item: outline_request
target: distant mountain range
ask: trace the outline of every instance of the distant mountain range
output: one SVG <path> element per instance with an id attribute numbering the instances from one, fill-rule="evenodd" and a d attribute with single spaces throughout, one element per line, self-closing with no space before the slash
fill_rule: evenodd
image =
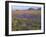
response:
<path id="1" fill-rule="evenodd" d="M 25 8 L 27 7 L 23 8 L 23 6 L 22 9 L 21 8 L 21 7 L 19 8 L 15 8 L 11 10 L 42 10 L 41 9 L 40 7 L 33 7 Z"/>
<path id="2" fill-rule="evenodd" d="M 41 8 L 30 8 L 27 10 L 41 10 Z"/>

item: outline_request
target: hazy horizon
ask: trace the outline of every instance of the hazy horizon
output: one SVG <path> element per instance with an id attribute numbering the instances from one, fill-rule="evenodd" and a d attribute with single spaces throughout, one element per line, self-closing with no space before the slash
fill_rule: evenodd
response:
<path id="1" fill-rule="evenodd" d="M 12 10 L 26 10 L 30 8 L 37 9 L 41 7 L 33 6 L 20 6 L 12 5 Z"/>

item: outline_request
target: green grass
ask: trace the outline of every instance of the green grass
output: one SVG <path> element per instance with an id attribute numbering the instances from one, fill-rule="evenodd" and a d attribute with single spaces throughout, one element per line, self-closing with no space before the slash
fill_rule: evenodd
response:
<path id="1" fill-rule="evenodd" d="M 14 17 L 12 19 L 12 31 L 16 31 L 23 30 L 39 30 L 40 28 L 40 24 L 41 26 L 40 22 L 36 21 L 32 22 L 32 19 L 25 19 L 27 20 L 22 19 L 18 19 Z M 23 26 L 25 22 L 27 24 L 32 23 L 32 25 L 29 25 Z"/>

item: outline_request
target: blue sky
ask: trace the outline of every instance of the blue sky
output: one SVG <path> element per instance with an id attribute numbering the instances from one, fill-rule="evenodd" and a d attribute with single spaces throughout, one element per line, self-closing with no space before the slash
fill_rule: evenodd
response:
<path id="1" fill-rule="evenodd" d="M 25 10 L 31 7 L 29 6 L 12 6 L 12 10 Z"/>
<path id="2" fill-rule="evenodd" d="M 12 10 L 26 10 L 30 8 L 33 8 L 36 9 L 40 7 L 28 6 L 20 6 L 12 5 Z"/>

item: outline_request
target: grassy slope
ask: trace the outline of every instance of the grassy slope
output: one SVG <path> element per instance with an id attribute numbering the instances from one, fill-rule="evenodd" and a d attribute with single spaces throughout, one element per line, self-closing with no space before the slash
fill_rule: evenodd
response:
<path id="1" fill-rule="evenodd" d="M 13 31 L 20 30 L 36 30 L 40 29 L 40 21 L 39 20 L 41 19 L 37 19 L 34 21 L 31 20 L 33 19 L 18 19 L 14 16 L 13 15 L 12 24 L 12 29 Z M 36 16 L 35 15 L 37 16 L 40 15 L 40 10 L 38 11 L 32 10 L 32 15 Z M 23 24 L 27 23 L 26 24 L 26 25 Z M 28 13 L 28 12 L 27 11 L 27 13 Z M 29 11 L 29 13 L 30 13 L 30 12 Z"/>

